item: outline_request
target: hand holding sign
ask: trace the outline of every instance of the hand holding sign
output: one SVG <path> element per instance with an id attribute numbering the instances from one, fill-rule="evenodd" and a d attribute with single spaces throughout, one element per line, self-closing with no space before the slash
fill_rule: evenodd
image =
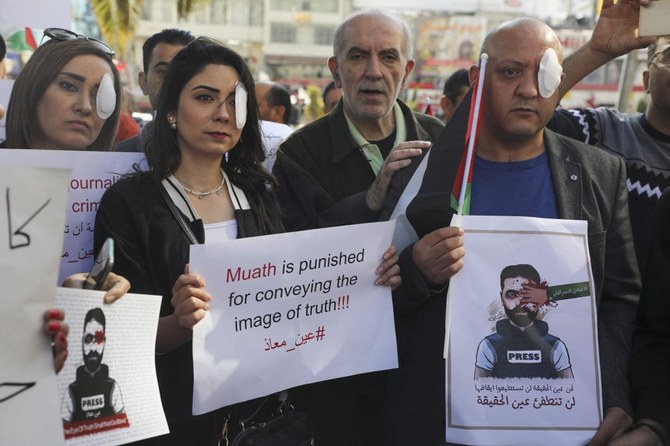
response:
<path id="1" fill-rule="evenodd" d="M 191 330 L 193 326 L 205 317 L 205 313 L 209 308 L 208 302 L 212 299 L 211 295 L 205 290 L 205 282 L 200 275 L 189 273 L 189 266 L 186 264 L 184 274 L 180 275 L 174 285 L 172 291 L 173 295 L 171 303 L 175 310 L 174 315 L 181 327 Z"/>
<path id="2" fill-rule="evenodd" d="M 227 405 L 303 384 L 398 366 L 390 288 L 375 285 L 375 281 L 392 285 L 399 282 L 396 249 L 387 250 L 393 233 L 393 221 L 306 231 L 234 240 L 213 244 L 191 246 L 191 269 L 200 273 L 207 283 L 207 291 L 211 294 L 210 309 L 193 330 L 194 386 L 194 414 L 202 413 Z M 379 260 L 387 256 L 380 266 Z"/>

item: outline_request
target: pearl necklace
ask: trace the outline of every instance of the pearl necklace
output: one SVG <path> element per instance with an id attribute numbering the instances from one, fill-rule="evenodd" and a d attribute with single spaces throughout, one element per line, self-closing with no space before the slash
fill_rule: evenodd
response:
<path id="1" fill-rule="evenodd" d="M 192 189 L 185 186 L 182 182 L 178 180 L 180 185 L 184 191 L 191 194 L 197 196 L 201 201 L 205 197 L 214 194 L 220 195 L 220 191 L 225 183 L 225 179 L 222 174 L 221 181 L 219 185 L 212 189 L 207 191 L 196 191 Z"/>

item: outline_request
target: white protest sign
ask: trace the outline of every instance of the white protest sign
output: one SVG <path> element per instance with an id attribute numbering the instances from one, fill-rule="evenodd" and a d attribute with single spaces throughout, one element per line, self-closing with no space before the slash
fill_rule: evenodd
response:
<path id="1" fill-rule="evenodd" d="M 397 367 L 397 350 L 390 288 L 374 285 L 375 271 L 381 262 L 383 253 L 390 245 L 394 227 L 393 221 L 339 227 L 233 240 L 210 245 L 191 246 L 190 270 L 203 276 L 208 291 L 213 297 L 207 316 L 195 326 L 193 335 L 194 395 L 193 413 L 198 414 L 302 384 Z"/>
<path id="2" fill-rule="evenodd" d="M 144 159 L 144 155 L 139 153 L 100 152 L 47 150 L 5 149 L 0 151 L 0 165 L 5 164 L 46 167 L 67 168 L 72 170 L 72 175 L 67 187 L 68 198 L 66 223 L 64 227 L 64 242 L 58 279 L 58 285 L 66 277 L 72 274 L 89 271 L 93 262 L 93 240 L 95 217 L 102 194 L 123 175 L 132 171 L 134 165 Z"/>
<path id="3" fill-rule="evenodd" d="M 63 369 L 58 376 L 58 394 L 60 398 L 60 421 L 59 426 L 69 445 L 118 445 L 168 433 L 168 428 L 160 398 L 155 368 L 155 341 L 161 300 L 161 296 L 129 294 L 109 305 L 103 303 L 103 292 L 58 287 L 55 306 L 64 310 L 70 330 L 69 341 L 69 354 Z"/>
<path id="4" fill-rule="evenodd" d="M 22 27 L 26 26 L 39 28 L 60 27 L 68 29 L 71 28 L 71 19 L 70 15 L 71 7 L 71 0 L 32 0 L 29 2 L 18 2 L 11 0 L 0 0 L 0 24 L 5 25 L 13 25 L 18 27 Z"/>
<path id="5" fill-rule="evenodd" d="M 447 296 L 451 301 L 450 334 L 446 366 L 446 438 L 451 442 L 472 445 L 512 444 L 519 445 L 536 445 L 539 437 L 547 444 L 577 445 L 586 444 L 598 428 L 602 415 L 597 335 L 597 317 L 587 238 L 587 222 L 581 221 L 510 217 L 463 216 L 461 222 L 467 254 L 463 269 L 451 279 Z"/>
<path id="6" fill-rule="evenodd" d="M 42 331 L 43 313 L 51 304 L 55 290 L 54 282 L 58 271 L 58 262 L 62 245 L 61 230 L 65 217 L 66 187 L 70 172 L 59 169 L 43 169 L 0 166 L 0 268 L 0 280 L 3 285 L 0 316 L 0 416 L 0 445 L 29 444 L 62 444 L 63 438 L 60 425 L 56 384 L 49 339 Z"/>
<path id="7" fill-rule="evenodd" d="M 270 121 L 260 120 L 259 122 L 265 154 L 266 157 L 263 163 L 264 167 L 271 173 L 276 157 L 276 153 L 280 144 L 294 131 L 289 125 L 278 123 Z"/>

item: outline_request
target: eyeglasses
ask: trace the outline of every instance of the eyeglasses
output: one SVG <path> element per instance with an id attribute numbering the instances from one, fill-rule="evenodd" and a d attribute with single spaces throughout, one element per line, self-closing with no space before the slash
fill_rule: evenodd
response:
<path id="1" fill-rule="evenodd" d="M 656 53 L 652 58 L 649 64 L 651 65 L 653 63 L 662 68 L 666 68 L 666 69 L 670 68 L 670 51 L 667 50 L 662 52 Z"/>
<path id="2" fill-rule="evenodd" d="M 111 57 L 115 56 L 115 52 L 106 44 L 100 40 L 79 34 L 69 30 L 61 28 L 48 28 L 44 30 L 43 34 L 51 39 L 59 41 L 66 41 L 78 39 L 84 39 Z"/>

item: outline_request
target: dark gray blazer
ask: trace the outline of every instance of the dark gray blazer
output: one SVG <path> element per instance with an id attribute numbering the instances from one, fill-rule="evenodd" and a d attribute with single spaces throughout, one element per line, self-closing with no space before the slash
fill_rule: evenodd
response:
<path id="1" fill-rule="evenodd" d="M 555 193 L 559 217 L 565 219 L 587 220 L 588 224 L 588 239 L 597 303 L 600 357 L 604 408 L 620 406 L 630 413 L 627 373 L 636 308 L 641 286 L 636 260 L 628 212 L 625 167 L 622 160 L 599 149 L 559 135 L 549 130 L 545 130 L 544 137 Z M 392 425 L 398 428 L 391 437 L 396 439 L 395 444 L 412 441 L 416 444 L 443 444 L 445 407 L 443 346 L 446 289 L 439 292 L 430 290 L 412 259 L 412 245 L 403 251 L 400 262 L 404 284 L 394 292 L 394 306 L 396 313 L 399 356 L 401 367 L 391 375 L 390 382 Z M 442 208 L 441 213 L 448 212 L 450 190 L 422 204 L 428 208 Z M 403 188 L 410 175 L 405 174 L 397 178 L 405 184 L 395 184 L 394 188 Z M 422 432 L 421 439 L 416 438 L 417 432 Z M 401 426 L 413 426 L 409 430 Z"/>

